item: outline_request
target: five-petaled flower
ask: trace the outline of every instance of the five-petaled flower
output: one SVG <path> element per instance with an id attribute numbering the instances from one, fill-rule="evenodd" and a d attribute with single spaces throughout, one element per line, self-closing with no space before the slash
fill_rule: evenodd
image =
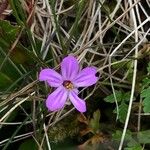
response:
<path id="1" fill-rule="evenodd" d="M 68 99 L 70 99 L 70 100 L 77 110 L 81 112 L 85 112 L 86 110 L 86 106 L 85 101 L 79 98 L 78 95 L 78 90 L 77 88 L 81 87 L 85 87 L 90 86 L 94 84 L 98 81 L 98 77 L 96 77 L 96 68 L 94 67 L 87 67 L 82 70 L 79 67 L 79 66 L 78 62 L 76 58 L 72 56 L 66 56 L 61 63 L 61 74 L 57 73 L 55 70 L 51 69 L 42 69 L 39 75 L 39 80 L 41 81 L 45 81 L 52 87 L 58 88 L 55 91 L 49 95 L 46 101 L 46 105 L 49 110 L 51 111 L 55 111 L 60 109 L 63 108 L 63 107 Z"/>

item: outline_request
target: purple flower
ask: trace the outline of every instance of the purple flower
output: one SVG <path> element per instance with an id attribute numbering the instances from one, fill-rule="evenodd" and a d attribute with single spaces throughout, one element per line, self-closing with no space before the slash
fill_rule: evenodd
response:
<path id="1" fill-rule="evenodd" d="M 51 69 L 44 69 L 40 72 L 39 76 L 39 80 L 42 81 L 46 81 L 51 87 L 55 87 L 57 88 L 54 92 L 49 95 L 46 101 L 46 105 L 49 110 L 51 111 L 55 111 L 61 109 L 65 104 L 68 98 L 69 98 L 72 103 L 78 111 L 83 112 L 87 111 L 86 110 L 86 106 L 85 101 L 79 98 L 78 95 L 78 90 L 77 88 L 81 87 L 85 87 L 90 86 L 94 84 L 98 81 L 98 77 L 95 76 L 96 72 L 96 68 L 94 67 L 87 67 L 82 70 L 79 69 L 79 65 L 77 60 L 75 57 L 71 56 L 66 56 L 61 63 L 61 74 L 57 73 L 55 70 Z"/>

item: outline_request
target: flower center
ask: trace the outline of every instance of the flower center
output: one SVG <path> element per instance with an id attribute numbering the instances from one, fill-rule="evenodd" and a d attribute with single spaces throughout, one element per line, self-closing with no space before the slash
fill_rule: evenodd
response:
<path id="1" fill-rule="evenodd" d="M 67 80 L 66 79 L 63 83 L 63 86 L 67 89 L 73 89 L 74 87 L 71 81 Z"/>

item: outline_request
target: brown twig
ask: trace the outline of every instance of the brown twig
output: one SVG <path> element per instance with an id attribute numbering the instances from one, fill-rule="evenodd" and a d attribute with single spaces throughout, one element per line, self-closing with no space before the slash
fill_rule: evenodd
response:
<path id="1" fill-rule="evenodd" d="M 2 14 L 8 6 L 9 2 L 8 4 L 8 0 L 2 0 L 4 1 L 0 2 L 0 19 L 3 19 L 3 14 Z"/>

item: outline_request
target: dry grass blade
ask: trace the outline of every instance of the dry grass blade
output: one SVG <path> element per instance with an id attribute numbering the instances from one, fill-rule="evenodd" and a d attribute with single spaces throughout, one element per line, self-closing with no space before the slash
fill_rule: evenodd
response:
<path id="1" fill-rule="evenodd" d="M 15 136 L 12 142 L 31 136 L 41 150 L 46 148 L 51 150 L 51 140 L 49 136 L 51 128 L 52 128 L 68 116 L 72 114 L 75 109 L 66 104 L 64 108 L 57 112 L 46 112 L 43 101 L 51 90 L 47 85 L 48 84 L 42 85 L 37 80 L 40 69 L 44 66 L 49 66 L 58 70 L 60 69 L 60 63 L 63 58 L 68 55 L 73 55 L 77 58 L 81 65 L 81 68 L 85 66 L 95 66 L 100 74 L 100 80 L 92 89 L 83 88 L 80 92 L 81 96 L 85 96 L 85 101 L 95 95 L 96 99 L 104 99 L 104 95 L 114 94 L 116 113 L 117 114 L 116 121 L 119 119 L 119 107 L 116 90 L 121 89 L 130 91 L 130 99 L 128 105 L 128 109 L 124 125 L 123 132 L 119 147 L 119 150 L 123 149 L 123 145 L 131 114 L 136 87 L 139 57 L 141 53 L 141 49 L 145 43 L 149 43 L 150 29 L 149 30 L 150 19 L 149 12 L 147 11 L 145 6 L 150 7 L 150 1 L 134 0 L 117 1 L 99 0 L 95 1 L 89 0 L 80 0 L 76 1 L 72 0 L 38 0 L 26 1 L 20 1 L 22 9 L 26 12 L 27 16 L 26 24 L 30 23 L 30 25 L 24 26 L 16 38 L 15 42 L 11 44 L 11 47 L 6 56 L 0 65 L 0 69 L 1 71 L 8 60 L 18 71 L 20 75 L 27 73 L 33 68 L 29 66 L 30 61 L 25 64 L 15 64 L 9 57 L 11 53 L 19 42 L 23 45 L 21 39 L 25 30 L 29 31 L 32 41 L 29 42 L 27 49 L 34 54 L 37 60 L 33 65 L 35 65 L 33 71 L 25 81 L 21 80 L 23 84 L 12 92 L 5 95 L 1 91 L 0 114 L 0 126 L 9 125 L 19 125 L 23 122 L 12 121 L 12 122 L 7 121 L 8 117 L 19 107 L 25 116 L 33 116 L 24 124 L 26 125 L 32 122 L 33 132 L 26 133 L 19 136 Z M 138 132 L 141 128 L 141 116 L 145 115 L 149 115 L 149 113 L 142 113 L 142 106 L 140 106 L 138 114 Z M 21 105 L 29 99 L 33 100 L 31 105 L 32 107 L 30 113 Z M 0 16 L 6 7 L 4 3 L 0 8 Z M 0 145 L 2 145 L 10 140 L 6 139 L 0 142 Z M 100 96 L 102 91 L 103 97 Z M 10 104 L 13 106 L 9 109 Z M 140 104 L 143 103 L 141 99 Z"/>

